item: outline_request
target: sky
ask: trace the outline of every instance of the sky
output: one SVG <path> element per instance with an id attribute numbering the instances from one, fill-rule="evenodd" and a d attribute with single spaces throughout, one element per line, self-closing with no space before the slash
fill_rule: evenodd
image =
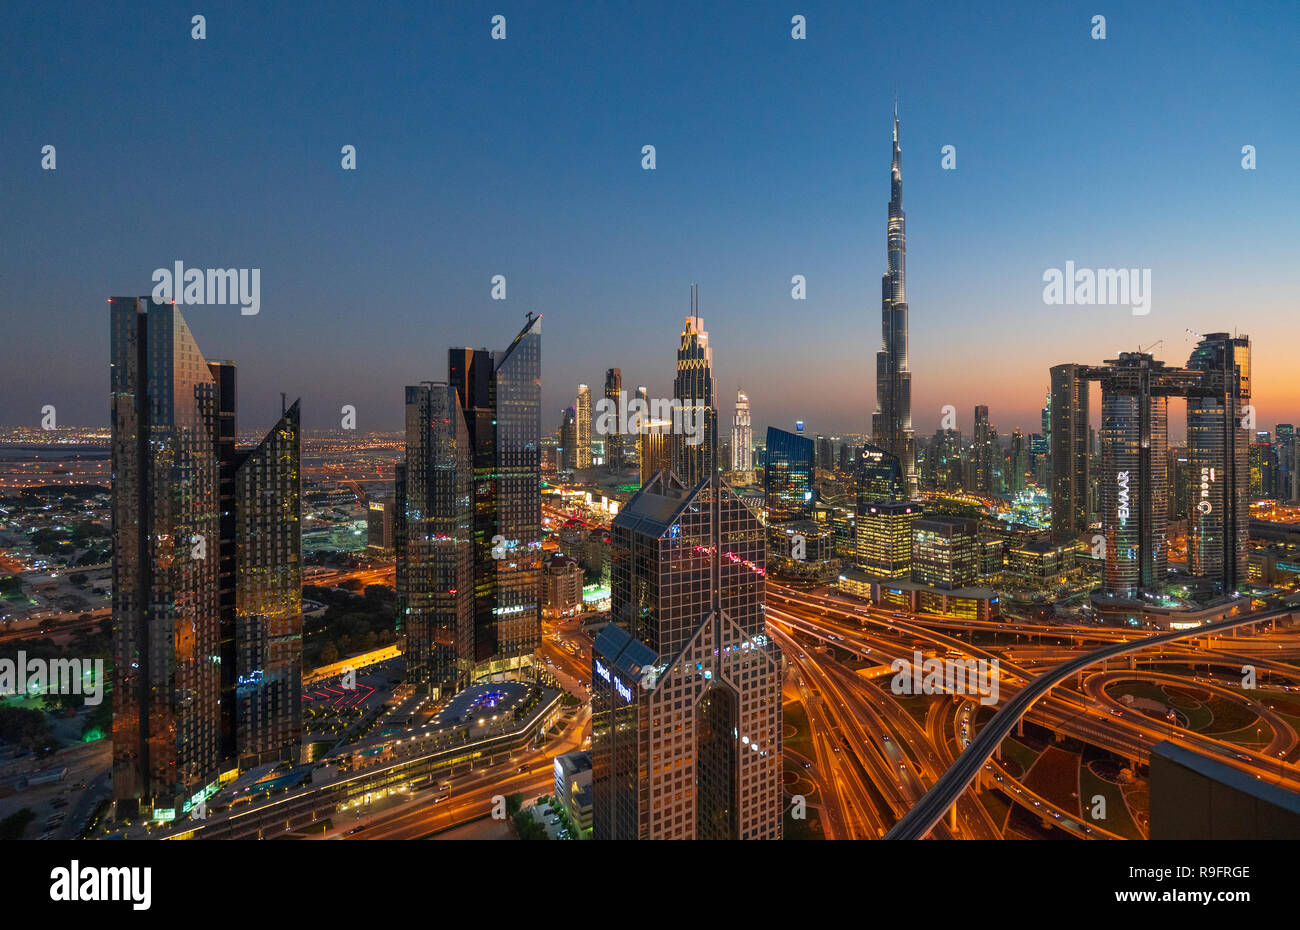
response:
<path id="1" fill-rule="evenodd" d="M 1300 130 L 1297 2 L 800 4 L 458 3 L 262 5 L 141 3 L 124 6 L 10 2 L 0 142 L 0 425 L 39 425 L 43 405 L 55 404 L 60 426 L 108 423 L 108 296 L 150 293 L 155 268 L 260 268 L 261 312 L 243 316 L 234 305 L 184 308 L 204 355 L 240 365 L 240 430 L 269 429 L 284 391 L 301 399 L 307 429 L 338 427 L 343 404 L 355 406 L 360 430 L 401 428 L 403 384 L 445 379 L 448 346 L 506 348 L 530 311 L 543 314 L 543 429 L 554 429 L 581 382 L 600 392 L 606 367 L 668 398 L 692 282 L 711 341 L 724 434 L 737 387 L 749 394 L 756 428 L 804 419 L 812 432 L 869 432 L 878 345 L 894 91 L 901 115 L 914 423 L 918 436 L 932 433 L 948 403 L 968 433 L 978 403 L 1001 431 L 1037 431 L 1051 364 L 1098 361 L 1144 346 L 1169 364 L 1184 364 L 1199 332 L 1234 331 L 1252 336 L 1258 423 L 1300 422 L 1300 381 L 1293 376 L 1300 287 Z M 1151 312 L 1137 316 L 1124 306 L 1045 305 L 1043 273 L 1070 260 L 1078 267 L 1151 269 Z M 206 39 L 191 39 L 193 13 L 206 16 Z M 806 40 L 791 39 L 793 14 L 806 16 Z M 492 276 L 506 276 L 506 300 L 492 300 Z M 341 168 L 342 146 L 356 146 L 356 170 Z M 792 276 L 805 276 L 807 299 L 791 299 Z M 493 15 L 506 17 L 506 39 L 491 39 Z M 55 145 L 56 169 L 41 170 L 44 145 Z M 642 169 L 642 146 L 655 145 L 656 169 Z M 1106 39 L 1091 39 L 1096 13 L 1106 15 Z M 1255 146 L 1256 169 L 1242 169 L 1242 146 Z M 955 146 L 956 168 L 940 166 L 945 145 Z"/>

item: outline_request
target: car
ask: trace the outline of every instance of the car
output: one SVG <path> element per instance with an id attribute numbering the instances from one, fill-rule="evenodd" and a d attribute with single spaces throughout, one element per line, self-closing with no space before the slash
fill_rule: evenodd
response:
<path id="1" fill-rule="evenodd" d="M 890 738 L 888 734 L 884 734 L 882 738 L 885 741 L 890 741 Z"/>

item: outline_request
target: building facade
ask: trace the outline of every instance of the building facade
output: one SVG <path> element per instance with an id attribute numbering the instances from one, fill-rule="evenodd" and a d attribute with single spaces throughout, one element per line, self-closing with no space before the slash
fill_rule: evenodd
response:
<path id="1" fill-rule="evenodd" d="M 236 450 L 236 371 L 233 363 L 206 361 L 177 306 L 140 298 L 110 298 L 110 360 L 113 545 L 113 795 L 118 815 L 175 819 L 214 792 L 223 776 L 260 760 L 296 758 L 301 734 L 300 701 L 301 661 L 300 470 L 298 407 L 295 403 L 253 451 Z"/>
<path id="2" fill-rule="evenodd" d="M 716 395 L 712 367 L 712 356 L 708 333 L 698 312 L 698 288 L 691 286 L 691 313 L 686 319 L 680 336 L 674 385 L 674 396 L 681 405 L 683 418 L 689 417 L 695 436 L 684 429 L 672 434 L 672 469 L 684 483 L 692 487 L 718 471 L 717 449 L 718 445 Z"/>
<path id="3" fill-rule="evenodd" d="M 593 830 L 596 839 L 781 839 L 784 805 L 781 788 L 781 652 L 767 636 L 764 615 L 766 557 L 763 528 L 758 519 L 717 476 L 688 489 L 669 473 L 661 473 L 639 491 L 612 523 L 612 622 L 599 634 L 593 647 L 592 693 Z"/>

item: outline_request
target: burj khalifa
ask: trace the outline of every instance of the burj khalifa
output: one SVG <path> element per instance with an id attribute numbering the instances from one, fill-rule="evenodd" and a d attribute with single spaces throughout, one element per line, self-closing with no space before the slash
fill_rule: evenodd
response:
<path id="1" fill-rule="evenodd" d="M 908 309 L 905 284 L 906 248 L 905 215 L 901 205 L 901 156 L 897 107 L 895 103 L 891 173 L 891 193 L 888 210 L 887 251 L 888 269 L 882 278 L 882 348 L 877 354 L 876 410 L 872 419 L 872 432 L 875 444 L 897 458 L 905 475 L 907 497 L 916 498 L 918 487 L 916 469 L 915 447 L 911 410 L 911 376 L 908 359 Z"/>

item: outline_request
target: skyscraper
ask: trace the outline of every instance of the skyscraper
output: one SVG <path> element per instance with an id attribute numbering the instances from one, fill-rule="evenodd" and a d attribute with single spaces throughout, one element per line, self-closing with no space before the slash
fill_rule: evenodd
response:
<path id="1" fill-rule="evenodd" d="M 1049 424 L 1051 499 L 1051 539 L 1059 543 L 1071 541 L 1082 535 L 1089 527 L 1089 400 L 1090 388 L 1085 367 L 1074 363 L 1051 367 L 1050 419 Z"/>
<path id="2" fill-rule="evenodd" d="M 1013 493 L 1023 491 L 1026 486 L 1026 474 L 1029 469 L 1030 450 L 1028 442 L 1022 431 L 1017 427 L 1012 434 L 1008 450 L 1007 463 L 1008 467 L 1005 491 Z"/>
<path id="3" fill-rule="evenodd" d="M 987 405 L 976 405 L 974 415 L 973 445 L 971 459 L 971 477 L 966 489 L 969 493 L 989 495 L 996 493 L 993 476 L 993 466 L 996 450 L 996 434 L 989 421 L 989 411 Z"/>
<path id="4" fill-rule="evenodd" d="M 693 437 L 685 428 L 673 436 L 673 471 L 690 488 L 717 472 L 717 417 L 715 388 L 712 370 L 712 357 L 708 334 L 698 313 L 698 287 L 693 285 L 691 291 L 691 315 L 686 317 L 678 348 L 674 395 L 683 407 L 683 418 L 689 417 L 695 433 Z"/>
<path id="5" fill-rule="evenodd" d="M 662 469 L 672 468 L 671 422 L 664 420 L 648 420 L 640 424 L 638 434 L 638 451 L 640 484 L 645 485 Z"/>
<path id="6" fill-rule="evenodd" d="M 1110 361 L 1102 377 L 1102 460 L 1101 509 L 1106 542 L 1105 593 L 1127 599 L 1161 590 L 1167 571 L 1167 472 L 1168 398 L 1163 390 L 1162 365 L 1145 353 L 1132 352 Z"/>
<path id="7" fill-rule="evenodd" d="M 596 638 L 592 653 L 593 830 L 595 839 L 781 839 L 784 802 L 781 789 L 781 652 L 767 636 L 764 616 L 766 552 L 763 529 L 757 518 L 716 474 L 687 489 L 671 473 L 661 472 L 628 503 L 612 524 L 611 622 Z"/>
<path id="8" fill-rule="evenodd" d="M 295 401 L 254 449 L 234 452 L 234 645 L 235 702 L 228 710 L 223 698 L 223 714 L 235 717 L 235 752 L 241 770 L 274 761 L 297 761 L 302 735 L 302 639 L 303 635 L 300 508 L 301 490 L 301 444 L 299 402 Z"/>
<path id="9" fill-rule="evenodd" d="M 605 433 L 605 461 L 608 466 L 614 469 L 622 468 L 625 464 L 624 445 L 624 438 L 618 427 L 618 422 L 616 418 L 612 428 Z M 605 375 L 604 396 L 608 405 L 612 405 L 615 412 L 620 412 L 622 384 L 620 368 L 609 368 Z"/>
<path id="10" fill-rule="evenodd" d="M 407 680 L 438 697 L 467 685 L 474 668 L 475 616 L 474 555 L 474 491 L 469 433 L 455 389 L 444 383 L 426 383 L 406 388 L 406 460 L 399 476 L 405 517 L 397 547 L 401 581 L 398 589 L 401 626 L 406 635 L 405 657 Z"/>
<path id="11" fill-rule="evenodd" d="M 885 501 L 896 501 L 904 499 L 905 483 L 900 463 L 893 455 L 875 446 L 868 444 L 863 446 L 858 456 L 857 471 L 857 509 L 860 514 L 864 504 Z"/>
<path id="12" fill-rule="evenodd" d="M 480 349 L 451 349 L 448 382 L 456 392 L 468 430 L 473 478 L 474 522 L 474 678 L 479 678 L 529 666 L 540 639 L 541 556 L 540 475 L 541 316 L 531 316 L 505 352 L 495 353 Z"/>
<path id="13" fill-rule="evenodd" d="M 574 407 L 575 411 L 575 430 L 576 434 L 575 467 L 581 469 L 590 468 L 592 464 L 592 455 L 591 436 L 592 416 L 591 393 L 589 387 L 585 384 L 580 384 Z"/>
<path id="14" fill-rule="evenodd" d="M 752 470 L 753 435 L 749 399 L 743 391 L 738 390 L 733 421 L 731 448 L 731 470 L 735 472 Z"/>
<path id="15" fill-rule="evenodd" d="M 814 443 L 808 436 L 768 427 L 764 463 L 764 489 L 768 523 L 808 519 L 812 518 L 815 492 L 814 475 Z"/>
<path id="16" fill-rule="evenodd" d="M 298 408 L 296 402 L 253 451 L 236 450 L 236 382 L 234 364 L 205 360 L 177 306 L 144 298 L 111 297 L 111 450 L 113 473 L 113 794 L 119 814 L 143 812 L 163 820 L 182 815 L 215 789 L 222 772 L 266 760 L 295 758 L 300 739 L 301 624 Z"/>
<path id="17" fill-rule="evenodd" d="M 882 277 L 882 348 L 877 354 L 877 376 L 876 409 L 872 419 L 872 432 L 875 444 L 897 457 L 904 472 L 908 498 L 916 496 L 918 487 L 915 464 L 915 450 L 911 411 L 911 376 L 908 357 L 908 307 L 906 295 L 906 233 L 905 214 L 901 205 L 901 154 L 897 108 L 895 104 L 891 174 L 891 195 L 888 210 L 887 245 L 888 270 Z"/>
<path id="18" fill-rule="evenodd" d="M 559 456 L 558 469 L 563 470 L 572 470 L 577 468 L 578 446 L 577 423 L 577 415 L 575 406 L 571 406 L 561 411 L 561 421 L 557 451 Z"/>
<path id="19" fill-rule="evenodd" d="M 1168 553 L 1166 535 L 1170 503 L 1179 499 L 1170 492 L 1168 437 L 1168 397 L 1187 397 L 1187 468 L 1192 486 L 1188 501 L 1190 573 L 1210 580 L 1218 591 L 1235 591 L 1248 576 L 1247 532 L 1249 432 L 1243 402 L 1250 398 L 1250 339 L 1218 333 L 1202 337 L 1185 368 L 1169 368 L 1146 353 L 1128 352 L 1098 368 L 1063 364 L 1052 369 L 1053 535 L 1060 541 L 1059 531 L 1077 519 L 1079 502 L 1073 497 L 1080 469 L 1078 446 L 1087 429 L 1087 380 L 1102 384 L 1101 473 L 1099 483 L 1099 507 L 1106 546 L 1105 595 L 1124 600 L 1161 594 L 1166 580 Z"/>
<path id="20" fill-rule="evenodd" d="M 1187 400 L 1187 453 L 1192 485 L 1188 517 L 1188 561 L 1191 574 L 1211 579 L 1220 590 L 1233 591 L 1248 579 L 1248 500 L 1250 432 L 1242 421 L 1252 393 L 1249 337 L 1233 337 L 1223 332 L 1205 335 L 1190 355 L 1187 368 L 1204 373 Z"/>
<path id="21" fill-rule="evenodd" d="M 916 504 L 904 501 L 864 503 L 856 517 L 856 562 L 863 571 L 878 578 L 901 578 L 910 575 L 913 539 L 913 525 L 921 515 L 921 508 Z"/>

